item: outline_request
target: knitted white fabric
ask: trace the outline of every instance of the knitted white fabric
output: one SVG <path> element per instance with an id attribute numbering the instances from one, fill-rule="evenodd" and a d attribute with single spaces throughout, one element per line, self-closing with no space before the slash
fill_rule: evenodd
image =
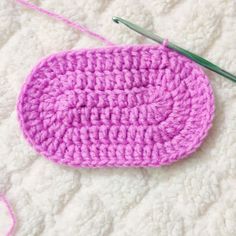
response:
<path id="1" fill-rule="evenodd" d="M 18 219 L 16 236 L 60 236 L 64 235 L 115 236 L 134 235 L 157 236 L 208 235 L 236 236 L 235 226 L 236 218 L 236 192 L 235 188 L 236 170 L 236 131 L 235 127 L 236 113 L 236 85 L 229 81 L 213 73 L 206 71 L 213 86 L 216 105 L 215 119 L 206 141 L 192 157 L 170 166 L 157 169 L 133 169 L 79 170 L 58 166 L 36 155 L 34 151 L 22 137 L 16 117 L 15 106 L 18 94 L 28 72 L 42 57 L 57 51 L 102 46 L 99 42 L 91 39 L 68 27 L 21 7 L 16 7 L 12 0 L 0 0 L 0 7 L 0 157 L 0 192 L 5 193 L 15 212 Z M 236 55 L 236 14 L 235 1 L 215 0 L 196 1 L 192 0 L 168 0 L 159 1 L 147 0 L 143 1 L 129 0 L 125 1 L 63 0 L 55 0 L 41 1 L 33 1 L 46 8 L 62 14 L 104 35 L 113 42 L 123 44 L 151 43 L 150 41 L 121 26 L 116 25 L 110 20 L 113 15 L 121 16 L 163 36 L 183 47 L 205 57 L 236 75 L 235 59 Z M 0 236 L 4 234 L 1 223 L 10 221 L 0 219 Z"/>

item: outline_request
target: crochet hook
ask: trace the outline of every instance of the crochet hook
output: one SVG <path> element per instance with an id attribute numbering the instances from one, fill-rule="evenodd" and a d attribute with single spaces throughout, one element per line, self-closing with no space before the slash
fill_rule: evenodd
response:
<path id="1" fill-rule="evenodd" d="M 169 42 L 168 41 L 167 46 L 170 48 L 189 58 L 202 66 L 206 67 L 206 68 L 219 74 L 231 80 L 232 81 L 236 82 L 236 76 L 222 69 L 216 65 L 205 59 L 197 55 L 178 46 L 173 43 Z M 164 39 L 157 35 L 135 24 L 123 19 L 119 17 L 113 17 L 112 20 L 116 23 L 121 23 L 138 33 L 154 41 L 159 43 L 163 43 Z"/>

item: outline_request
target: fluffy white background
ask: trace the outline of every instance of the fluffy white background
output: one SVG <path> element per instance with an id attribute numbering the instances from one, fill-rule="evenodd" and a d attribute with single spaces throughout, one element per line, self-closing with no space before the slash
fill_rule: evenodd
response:
<path id="1" fill-rule="evenodd" d="M 17 122 L 15 105 L 23 82 L 31 69 L 40 58 L 54 52 L 66 49 L 103 46 L 100 42 L 89 38 L 63 24 L 16 5 L 14 0 L 0 0 L 0 191 L 5 193 L 13 206 L 18 222 L 16 230 L 16 236 L 63 236 L 67 235 L 80 236 L 142 236 L 183 236 L 208 236 L 236 236 L 236 84 L 208 71 L 207 72 L 212 83 L 216 102 L 216 114 L 213 127 L 201 148 L 190 158 L 168 167 L 153 169 L 109 169 L 89 170 L 73 169 L 56 165 L 36 154 L 22 136 Z M 120 0 L 53 0 L 39 1 L 33 2 L 68 17 L 73 20 L 85 25 L 118 44 L 147 43 L 149 41 L 122 26 L 112 23 L 111 16 L 116 15 L 126 18 L 153 31 L 184 47 L 205 57 L 226 69 L 236 74 L 236 5 L 234 0 Z M 0 220 L 0 235 L 4 235 L 4 224 L 9 222 L 3 217 Z"/>

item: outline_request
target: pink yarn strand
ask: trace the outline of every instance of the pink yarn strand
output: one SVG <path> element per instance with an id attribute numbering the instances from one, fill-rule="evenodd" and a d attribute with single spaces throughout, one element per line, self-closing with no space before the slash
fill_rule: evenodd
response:
<path id="1" fill-rule="evenodd" d="M 36 11 L 46 15 L 50 17 L 58 20 L 63 22 L 69 26 L 74 28 L 94 38 L 99 40 L 104 43 L 110 46 L 113 46 L 114 44 L 102 36 L 96 33 L 91 31 L 83 26 L 79 25 L 79 24 L 72 21 L 60 15 L 49 11 L 33 4 L 27 1 L 23 0 L 17 0 L 15 1 L 23 5 L 28 8 Z"/>
<path id="2" fill-rule="evenodd" d="M 12 221 L 12 222 L 11 226 L 6 235 L 7 236 L 12 236 L 16 225 L 16 218 L 11 206 L 10 205 L 8 201 L 4 195 L 2 194 L 0 194 L 0 202 L 4 202 L 3 203 L 6 207 L 8 211 L 8 213 Z"/>

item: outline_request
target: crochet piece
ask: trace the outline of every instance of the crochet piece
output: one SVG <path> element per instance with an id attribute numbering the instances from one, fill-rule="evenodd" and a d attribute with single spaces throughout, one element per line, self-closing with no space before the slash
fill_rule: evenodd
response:
<path id="1" fill-rule="evenodd" d="M 141 45 L 137 46 L 115 46 L 104 48 L 61 52 L 50 56 L 42 60 L 32 71 L 22 89 L 17 106 L 19 119 L 24 135 L 31 145 L 42 155 L 55 162 L 75 167 L 142 167 L 146 166 L 155 167 L 172 163 L 187 156 L 198 148 L 207 134 L 212 123 L 214 110 L 214 102 L 212 90 L 207 77 L 199 66 L 192 61 L 162 45 Z"/>

